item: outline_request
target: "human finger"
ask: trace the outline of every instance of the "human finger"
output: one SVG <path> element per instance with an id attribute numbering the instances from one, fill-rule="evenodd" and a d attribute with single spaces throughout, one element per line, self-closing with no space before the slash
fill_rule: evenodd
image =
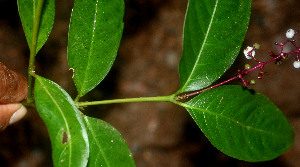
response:
<path id="1" fill-rule="evenodd" d="M 4 130 L 7 126 L 14 123 L 18 121 L 22 118 L 23 118 L 27 111 L 26 107 L 24 106 L 20 103 L 10 103 L 6 104 L 1 104 L 0 107 L 0 131 Z"/>

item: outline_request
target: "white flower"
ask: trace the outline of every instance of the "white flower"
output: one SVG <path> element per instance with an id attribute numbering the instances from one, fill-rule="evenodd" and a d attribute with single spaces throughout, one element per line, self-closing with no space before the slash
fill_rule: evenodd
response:
<path id="1" fill-rule="evenodd" d="M 249 46 L 244 50 L 244 54 L 247 59 L 253 59 L 251 58 L 254 57 L 255 53 L 255 50 L 253 50 L 253 51 L 249 53 L 250 54 L 252 55 L 252 57 L 250 56 L 248 54 L 248 52 L 252 50 L 254 48 Z"/>
<path id="2" fill-rule="evenodd" d="M 293 29 L 289 29 L 288 31 L 287 29 L 286 36 L 288 38 L 293 38 L 295 34 L 295 31 Z"/>
<path id="3" fill-rule="evenodd" d="M 293 65 L 294 65 L 295 68 L 300 68 L 300 61 L 294 61 Z"/>

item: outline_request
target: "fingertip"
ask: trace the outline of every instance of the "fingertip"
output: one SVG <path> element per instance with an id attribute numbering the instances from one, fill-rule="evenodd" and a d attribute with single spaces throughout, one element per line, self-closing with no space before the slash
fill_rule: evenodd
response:
<path id="1" fill-rule="evenodd" d="M 25 106 L 21 105 L 19 109 L 12 115 L 10 119 L 9 124 L 10 125 L 18 121 L 24 117 L 27 112 L 27 110 Z"/>

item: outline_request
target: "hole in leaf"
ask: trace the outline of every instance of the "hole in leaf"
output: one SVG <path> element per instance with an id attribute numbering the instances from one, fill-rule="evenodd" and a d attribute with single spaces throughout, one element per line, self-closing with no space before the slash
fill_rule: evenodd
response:
<path id="1" fill-rule="evenodd" d="M 68 139 L 69 139 L 68 135 L 66 131 L 63 131 L 62 142 L 63 145 L 68 143 Z"/>

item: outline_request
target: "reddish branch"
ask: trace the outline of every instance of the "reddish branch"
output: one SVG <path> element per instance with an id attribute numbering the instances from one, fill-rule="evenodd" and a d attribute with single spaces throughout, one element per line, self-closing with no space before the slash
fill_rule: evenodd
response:
<path id="1" fill-rule="evenodd" d="M 255 45 L 253 47 L 249 47 L 247 48 L 252 48 L 249 52 L 246 52 L 245 55 L 247 59 L 253 59 L 259 64 L 252 68 L 247 63 L 245 69 L 241 71 L 239 70 L 237 74 L 237 76 L 231 78 L 225 81 L 198 91 L 191 93 L 183 95 L 176 96 L 174 100 L 181 100 L 192 96 L 197 95 L 203 92 L 225 84 L 233 80 L 238 79 L 243 83 L 245 87 L 249 86 L 251 82 L 252 83 L 255 83 L 254 80 L 249 81 L 245 81 L 243 77 L 249 73 L 250 72 L 256 69 L 260 69 L 258 76 L 259 80 L 260 79 L 262 78 L 262 74 L 268 74 L 267 72 L 263 72 L 262 70 L 265 65 L 273 61 L 277 61 L 275 62 L 277 63 L 281 62 L 282 59 L 286 59 L 288 55 L 296 53 L 296 56 L 294 64 L 295 68 L 300 68 L 295 66 L 295 63 L 300 63 L 300 56 L 299 58 L 300 47 L 297 46 L 294 39 L 294 35 L 296 35 L 299 31 L 298 29 L 295 33 L 294 31 L 295 30 L 289 29 L 287 33 L 287 37 L 290 38 L 289 35 L 291 36 L 291 40 L 287 40 L 286 42 L 278 44 L 276 41 L 275 44 L 276 45 L 280 46 L 281 50 L 281 52 L 277 55 L 270 51 L 270 56 L 273 57 L 273 58 L 265 62 L 261 62 L 254 58 L 255 50 Z M 283 47 L 289 42 L 293 44 L 293 45 L 296 49 L 294 51 L 286 53 L 283 52 Z M 292 37 L 291 34 L 291 30 L 293 31 Z M 250 67 L 250 69 L 246 67 L 247 66 Z"/>

